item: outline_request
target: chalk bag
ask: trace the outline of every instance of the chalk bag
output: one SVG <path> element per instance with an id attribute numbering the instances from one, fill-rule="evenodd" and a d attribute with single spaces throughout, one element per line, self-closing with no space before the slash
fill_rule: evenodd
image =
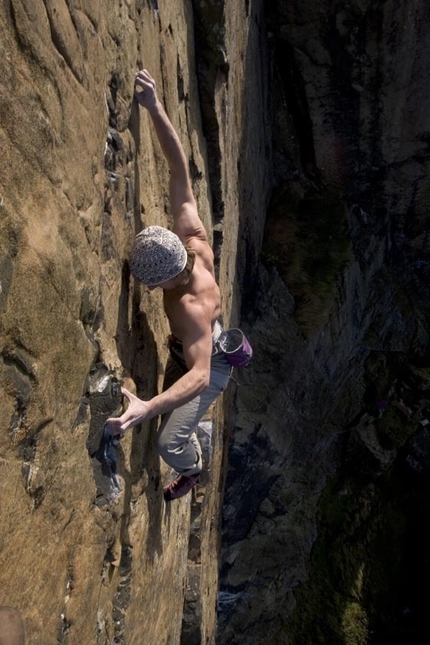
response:
<path id="1" fill-rule="evenodd" d="M 225 355 L 230 364 L 236 367 L 244 367 L 248 365 L 253 355 L 253 350 L 248 340 L 241 330 L 237 328 L 233 328 L 228 330 L 223 331 L 219 339 L 219 344 L 220 348 Z"/>

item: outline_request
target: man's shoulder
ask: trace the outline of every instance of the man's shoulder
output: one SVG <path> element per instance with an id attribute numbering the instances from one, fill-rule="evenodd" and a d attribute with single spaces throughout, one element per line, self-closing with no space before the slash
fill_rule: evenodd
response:
<path id="1" fill-rule="evenodd" d="M 210 282 L 215 282 L 214 259 L 214 255 L 211 246 L 206 242 L 197 241 L 193 246 L 189 244 L 188 248 L 195 252 L 196 259 L 195 260 L 195 270 L 199 277 Z"/>
<path id="2" fill-rule="evenodd" d="M 190 249 L 194 251 L 196 255 L 205 257 L 207 256 L 211 257 L 213 262 L 213 253 L 212 248 L 207 239 L 202 238 L 197 236 L 191 236 L 181 240 L 185 247 Z"/>

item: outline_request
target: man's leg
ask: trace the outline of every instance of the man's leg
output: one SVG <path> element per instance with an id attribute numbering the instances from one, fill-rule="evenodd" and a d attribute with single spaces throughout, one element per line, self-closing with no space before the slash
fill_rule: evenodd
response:
<path id="1" fill-rule="evenodd" d="M 210 406 L 225 388 L 229 380 L 231 369 L 223 354 L 219 354 L 212 358 L 210 385 L 200 394 L 191 401 L 168 414 L 162 421 L 157 437 L 158 450 L 164 461 L 180 474 L 186 477 L 197 475 L 202 470 L 201 448 L 196 435 L 196 429 L 200 420 Z"/>

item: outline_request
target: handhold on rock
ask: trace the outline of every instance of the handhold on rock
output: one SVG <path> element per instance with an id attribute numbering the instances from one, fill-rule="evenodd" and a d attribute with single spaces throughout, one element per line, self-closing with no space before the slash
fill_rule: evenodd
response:
<path id="1" fill-rule="evenodd" d="M 101 464 L 103 473 L 110 478 L 114 486 L 117 490 L 121 489 L 117 476 L 117 461 L 116 463 L 117 455 L 116 450 L 119 444 L 121 435 L 112 436 L 109 432 L 105 423 L 99 447 L 94 455 Z"/>

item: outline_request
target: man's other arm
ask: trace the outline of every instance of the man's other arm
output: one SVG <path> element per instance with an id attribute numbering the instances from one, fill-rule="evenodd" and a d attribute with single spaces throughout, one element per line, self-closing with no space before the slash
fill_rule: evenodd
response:
<path id="1" fill-rule="evenodd" d="M 135 92 L 136 100 L 149 111 L 159 142 L 168 164 L 170 172 L 169 191 L 171 212 L 174 223 L 173 231 L 186 243 L 189 238 L 197 238 L 207 242 L 206 231 L 199 217 L 196 204 L 191 186 L 187 161 L 181 142 L 160 101 L 157 96 L 155 82 L 147 70 L 142 70 L 136 75 L 135 84 L 141 90 Z"/>

